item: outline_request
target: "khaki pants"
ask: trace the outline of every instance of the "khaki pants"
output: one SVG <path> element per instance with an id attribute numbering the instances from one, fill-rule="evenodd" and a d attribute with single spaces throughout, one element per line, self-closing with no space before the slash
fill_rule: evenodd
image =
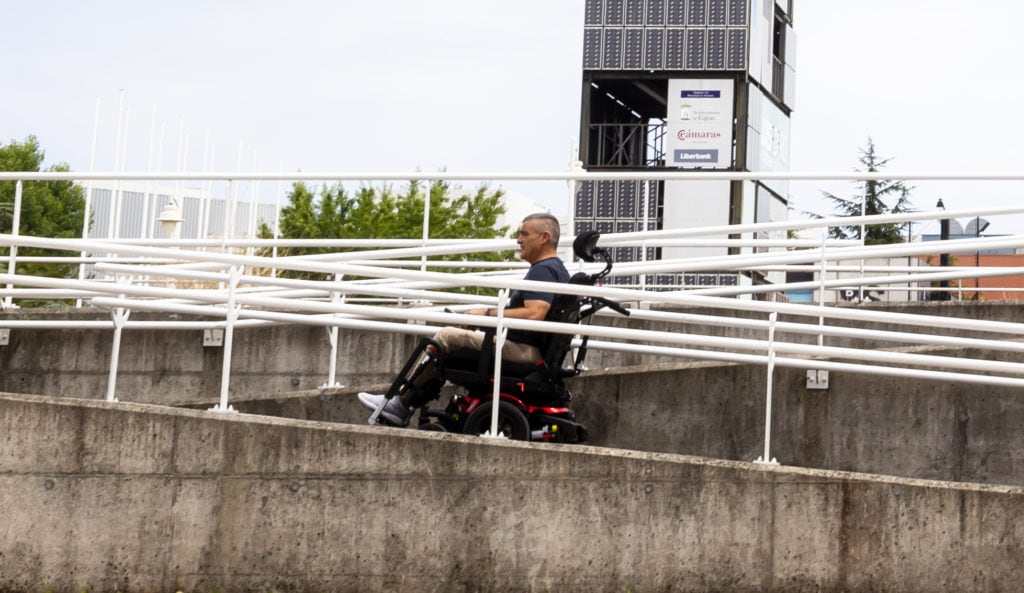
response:
<path id="1" fill-rule="evenodd" d="M 434 338 L 442 347 L 445 353 L 464 348 L 476 350 L 481 350 L 485 335 L 482 331 L 447 326 L 442 328 L 435 334 Z M 523 363 L 529 363 L 538 361 L 542 359 L 542 354 L 538 348 L 534 346 L 505 340 L 502 350 L 502 359 L 512 362 Z M 437 377 L 436 362 L 423 369 L 422 373 L 416 377 L 414 382 L 417 386 L 421 386 Z M 400 396 L 401 403 L 408 409 L 415 394 L 412 389 L 403 391 Z"/>

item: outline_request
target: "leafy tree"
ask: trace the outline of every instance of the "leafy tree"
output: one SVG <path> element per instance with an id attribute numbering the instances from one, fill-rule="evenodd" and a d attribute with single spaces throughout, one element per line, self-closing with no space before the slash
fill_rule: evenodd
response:
<path id="1" fill-rule="evenodd" d="M 71 181 L 33 181 L 23 182 L 22 203 L 18 234 L 54 238 L 76 238 L 81 236 L 85 204 L 83 188 Z M 5 146 L 0 146 L 0 170 L 14 172 L 36 172 L 42 170 L 45 155 L 35 136 L 30 136 L 22 143 L 14 141 Z M 22 263 L 18 262 L 17 273 L 54 277 L 74 277 L 77 271 L 77 264 Z M 11 233 L 13 229 L 13 210 L 16 188 L 16 181 L 0 181 L 0 233 Z M 51 250 L 18 247 L 18 256 L 59 256 L 67 253 Z M 45 171 L 70 171 L 68 165 L 62 163 L 48 167 Z M 8 248 L 0 248 L 0 254 L 7 255 Z"/>
<path id="2" fill-rule="evenodd" d="M 912 189 L 899 180 L 864 180 L 856 182 L 861 190 L 848 199 L 826 192 L 821 193 L 833 202 L 836 214 L 840 216 L 860 216 L 863 203 L 864 215 L 894 214 L 906 212 L 912 207 L 909 196 Z M 869 245 L 906 242 L 905 231 L 907 223 L 886 223 L 866 226 L 864 242 Z M 873 142 L 869 136 L 867 147 L 860 150 L 859 162 L 865 168 L 856 170 L 862 172 L 877 172 L 891 161 L 891 158 L 882 158 L 877 155 Z M 831 238 L 848 239 L 861 239 L 861 225 L 833 227 L 828 231 Z"/>
<path id="3" fill-rule="evenodd" d="M 281 237 L 289 238 L 421 238 L 423 233 L 424 194 L 429 191 L 430 205 L 430 238 L 491 238 L 508 235 L 508 227 L 496 228 L 498 216 L 504 213 L 501 190 L 490 191 L 484 184 L 473 193 L 458 194 L 447 182 L 435 181 L 425 188 L 423 183 L 414 181 L 401 193 L 388 184 L 380 187 L 362 186 L 352 195 L 340 184 L 322 187 L 318 197 L 304 183 L 296 182 L 288 196 L 288 204 L 281 212 Z M 452 261 L 502 261 L 514 259 L 510 252 L 444 256 L 440 259 Z M 285 248 L 278 251 L 279 255 L 297 255 L 327 252 L 325 248 Z M 265 238 L 272 237 L 272 231 L 264 224 L 259 235 Z M 319 274 L 293 273 L 291 277 L 322 278 Z"/>

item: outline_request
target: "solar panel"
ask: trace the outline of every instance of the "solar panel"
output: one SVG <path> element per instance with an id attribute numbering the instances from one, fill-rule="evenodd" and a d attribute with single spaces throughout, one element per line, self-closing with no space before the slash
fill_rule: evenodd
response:
<path id="1" fill-rule="evenodd" d="M 648 0 L 645 19 L 646 25 L 660 26 L 665 24 L 665 0 Z"/>
<path id="2" fill-rule="evenodd" d="M 649 70 L 660 70 L 665 69 L 664 46 L 664 29 L 647 28 L 645 31 L 645 56 L 643 68 Z"/>
<path id="3" fill-rule="evenodd" d="M 625 34 L 623 56 L 623 68 L 630 70 L 639 70 L 643 68 L 643 61 L 644 57 L 643 53 L 644 29 L 637 27 L 625 28 Z"/>
<path id="4" fill-rule="evenodd" d="M 588 181 L 584 181 L 580 185 L 575 197 L 575 212 L 577 217 L 592 217 L 594 204 L 594 182 Z"/>
<path id="5" fill-rule="evenodd" d="M 727 69 L 734 70 L 746 70 L 746 50 L 747 30 L 744 28 L 733 28 L 728 31 Z"/>
<path id="6" fill-rule="evenodd" d="M 692 26 L 703 26 L 707 24 L 707 0 L 689 0 L 687 15 L 687 25 Z"/>
<path id="7" fill-rule="evenodd" d="M 620 219 L 624 218 L 635 219 L 637 215 L 637 188 L 639 183 L 634 180 L 625 180 L 620 182 L 618 189 L 616 212 L 616 216 Z"/>
<path id="8" fill-rule="evenodd" d="M 586 0 L 585 11 L 585 25 L 601 25 L 603 21 L 602 16 L 602 0 Z"/>
<path id="9" fill-rule="evenodd" d="M 687 37 L 686 50 L 685 68 L 693 70 L 701 70 L 705 69 L 705 44 L 706 30 L 700 29 L 690 29 Z"/>
<path id="10" fill-rule="evenodd" d="M 616 28 L 604 28 L 604 35 L 602 69 L 610 69 L 614 70 L 621 69 L 622 65 L 622 38 L 623 30 Z"/>
<path id="11" fill-rule="evenodd" d="M 587 27 L 584 32 L 583 68 L 589 70 L 599 69 L 601 65 L 601 45 L 602 29 L 594 27 Z"/>
<path id="12" fill-rule="evenodd" d="M 605 0 L 605 25 L 623 25 L 623 14 L 624 4 L 623 0 Z"/>
<path id="13" fill-rule="evenodd" d="M 747 2 L 744 0 L 735 0 L 730 4 L 729 15 L 729 24 L 732 26 L 748 26 L 748 17 Z"/>
<path id="14" fill-rule="evenodd" d="M 596 206 L 596 217 L 601 218 L 614 218 L 615 196 L 615 190 L 614 181 L 604 180 L 598 182 Z"/>
<path id="15" fill-rule="evenodd" d="M 708 30 L 707 35 L 707 59 L 706 68 L 713 70 L 723 70 L 726 66 L 726 30 L 723 28 L 713 28 Z"/>
<path id="16" fill-rule="evenodd" d="M 644 0 L 626 0 L 625 23 L 627 25 L 644 25 Z"/>
<path id="17" fill-rule="evenodd" d="M 729 4 L 728 0 L 709 0 L 708 7 L 708 25 L 713 26 L 724 26 L 727 24 L 728 14 L 728 8 Z"/>
<path id="18" fill-rule="evenodd" d="M 682 70 L 685 66 L 685 36 L 686 30 L 682 28 L 666 29 L 666 34 L 665 69 L 670 70 Z"/>
<path id="19" fill-rule="evenodd" d="M 667 7 L 667 24 L 670 26 L 682 26 L 686 24 L 685 15 L 685 0 L 669 0 Z"/>

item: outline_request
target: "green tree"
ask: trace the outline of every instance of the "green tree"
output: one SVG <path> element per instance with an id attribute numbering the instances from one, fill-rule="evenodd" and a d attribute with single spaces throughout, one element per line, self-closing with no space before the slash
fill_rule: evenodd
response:
<path id="1" fill-rule="evenodd" d="M 71 181 L 23 181 L 22 204 L 18 234 L 54 238 L 76 238 L 81 236 L 85 204 L 83 188 Z M 7 146 L 0 146 L 0 170 L 11 172 L 34 172 L 43 171 L 44 153 L 35 136 L 30 136 L 23 142 L 12 141 Z M 18 262 L 17 273 L 55 277 L 73 278 L 78 270 L 76 264 L 23 263 Z M 0 181 L 0 233 L 11 233 L 13 229 L 13 210 L 16 188 L 16 181 Z M 52 256 L 67 255 L 67 252 L 19 247 L 18 256 Z M 68 165 L 61 163 L 48 167 L 45 171 L 70 171 Z M 0 248 L 0 254 L 8 255 L 8 248 Z"/>
<path id="2" fill-rule="evenodd" d="M 832 201 L 837 215 L 842 216 L 861 216 L 862 203 L 864 215 L 895 214 L 909 211 L 911 206 L 909 195 L 913 188 L 898 180 L 869 180 L 856 181 L 860 191 L 848 199 L 823 191 L 822 195 Z M 905 231 L 907 223 L 886 223 L 866 226 L 864 242 L 869 245 L 906 242 Z M 879 157 L 869 136 L 866 148 L 860 150 L 859 161 L 863 168 L 855 170 L 861 172 L 877 172 L 893 159 Z M 829 234 L 830 238 L 849 239 L 861 239 L 861 225 L 831 227 Z"/>
<path id="3" fill-rule="evenodd" d="M 472 193 L 458 193 L 448 182 L 434 181 L 426 188 L 423 183 L 413 181 L 401 192 L 388 185 L 377 187 L 366 185 L 351 194 L 340 184 L 322 187 L 318 196 L 303 183 L 296 182 L 288 196 L 288 205 L 282 209 L 280 224 L 282 238 L 405 238 L 417 239 L 423 237 L 424 194 L 429 191 L 430 205 L 430 225 L 429 238 L 492 238 L 508 235 L 508 227 L 496 227 L 498 217 L 505 211 L 501 202 L 502 190 L 491 191 L 485 184 Z M 504 261 L 514 259 L 511 252 L 445 256 L 439 259 L 451 261 Z M 327 252 L 322 248 L 279 248 L 279 255 L 299 255 Z M 295 273 L 292 277 L 323 278 L 318 274 Z M 272 236 L 271 230 L 264 225 L 260 233 L 265 239 Z M 468 266 L 463 271 L 471 271 L 473 267 Z"/>

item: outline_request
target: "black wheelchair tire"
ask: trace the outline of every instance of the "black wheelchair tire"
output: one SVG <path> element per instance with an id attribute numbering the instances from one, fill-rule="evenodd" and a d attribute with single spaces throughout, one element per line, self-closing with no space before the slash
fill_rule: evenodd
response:
<path id="1" fill-rule="evenodd" d="M 505 401 L 499 403 L 498 431 L 510 439 L 526 441 L 530 439 L 530 429 L 528 420 L 524 413 L 514 405 Z M 485 402 L 475 409 L 466 420 L 463 433 L 481 436 L 490 430 L 492 417 L 492 402 Z"/>

